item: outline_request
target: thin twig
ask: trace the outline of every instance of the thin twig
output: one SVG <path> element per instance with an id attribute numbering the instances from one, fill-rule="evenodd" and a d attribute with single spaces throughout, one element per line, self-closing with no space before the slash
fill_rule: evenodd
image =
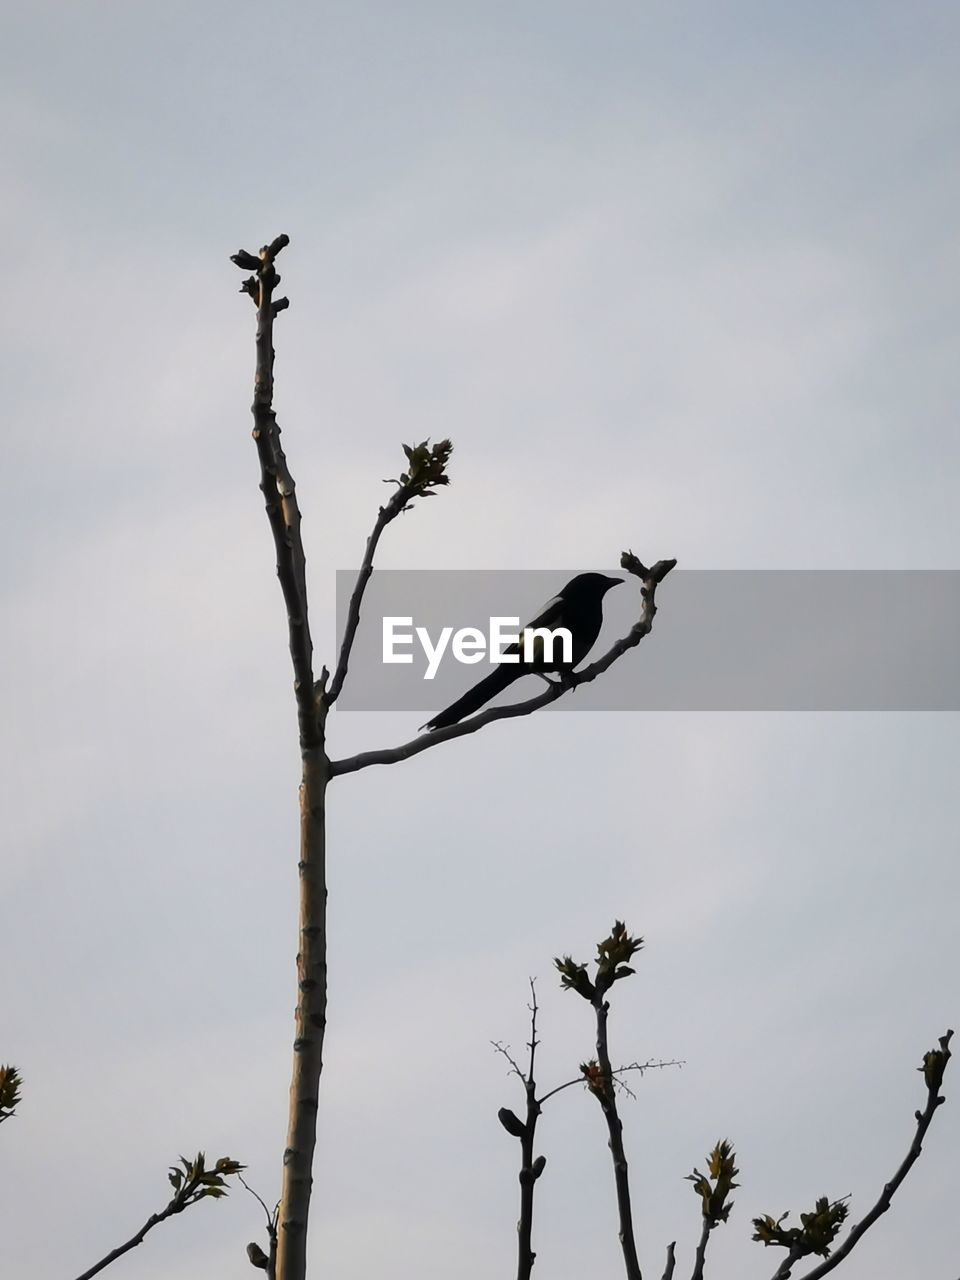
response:
<path id="1" fill-rule="evenodd" d="M 657 586 L 676 564 L 675 560 L 659 561 L 650 570 L 636 561 L 642 573 L 626 562 L 630 553 L 625 553 L 620 563 L 642 581 L 641 594 L 643 603 L 640 618 L 626 635 L 615 642 L 602 657 L 579 672 L 569 673 L 561 680 L 552 683 L 539 695 L 526 701 L 490 709 L 456 724 L 422 735 L 397 747 L 365 752 L 339 760 L 331 761 L 330 777 L 356 772 L 373 765 L 387 765 L 400 762 L 442 743 L 474 733 L 496 721 L 528 715 L 555 702 L 569 691 L 594 680 L 651 632 L 656 611 L 655 596 Z"/>
<path id="2" fill-rule="evenodd" d="M 510 1065 L 511 1069 L 511 1073 L 516 1074 L 525 1085 L 527 1081 L 527 1076 L 521 1069 L 509 1051 L 508 1047 L 501 1042 L 497 1041 L 490 1041 L 492 1047 L 506 1059 Z"/>
<path id="3" fill-rule="evenodd" d="M 174 1213 L 174 1211 L 169 1204 L 161 1213 L 152 1215 L 138 1232 L 126 1242 L 113 1250 L 97 1263 L 79 1276 L 76 1280 L 89 1280 L 100 1272 L 117 1259 L 135 1247 L 141 1244 L 149 1231 Z"/>
<path id="4" fill-rule="evenodd" d="M 264 1211 L 267 1221 L 268 1244 L 269 1248 L 265 1257 L 257 1244 L 251 1242 L 247 1247 L 248 1257 L 252 1264 L 265 1271 L 268 1280 L 275 1280 L 278 1242 L 278 1231 L 277 1227 L 280 1206 L 278 1202 L 272 1214 L 258 1193 L 238 1174 L 239 1181 L 245 1188 L 260 1204 Z"/>
<path id="5" fill-rule="evenodd" d="M 344 633 L 336 667 L 326 698 L 327 705 L 331 706 L 336 700 L 342 688 L 347 674 L 350 656 L 360 620 L 361 605 L 366 587 L 373 570 L 373 561 L 380 537 L 387 525 L 403 511 L 410 498 L 409 491 L 400 486 L 385 506 L 380 508 L 375 525 L 367 541 L 363 560 L 350 599 Z"/>
<path id="6" fill-rule="evenodd" d="M 360 619 L 361 606 L 367 584 L 372 574 L 374 557 L 381 534 L 389 523 L 404 512 L 410 510 L 416 499 L 433 496 L 438 488 L 449 483 L 446 469 L 452 449 L 452 442 L 447 438 L 429 448 L 429 439 L 416 446 L 403 446 L 407 461 L 406 469 L 399 479 L 386 481 L 397 484 L 397 488 L 387 503 L 380 509 L 372 532 L 367 541 L 364 556 L 351 597 L 337 665 L 329 691 L 323 695 L 326 708 L 333 705 L 340 693 L 348 672 L 349 660 Z"/>
<path id="7" fill-rule="evenodd" d="M 267 1220 L 268 1230 L 273 1226 L 274 1218 L 267 1206 L 259 1194 L 238 1174 L 238 1179 L 244 1187 L 260 1204 L 264 1211 Z"/>
<path id="8" fill-rule="evenodd" d="M 536 1034 L 537 1015 L 539 1010 L 536 998 L 535 978 L 528 978 L 531 992 L 531 1003 L 528 1007 L 531 1014 L 531 1038 L 527 1045 L 530 1050 L 528 1075 L 524 1078 L 526 1082 L 533 1080 L 535 1063 L 536 1049 L 539 1043 Z"/>
<path id="9" fill-rule="evenodd" d="M 612 1079 L 615 1086 L 620 1088 L 632 1101 L 637 1101 L 637 1095 L 626 1082 L 618 1078 L 616 1072 L 612 1072 Z"/>
<path id="10" fill-rule="evenodd" d="M 643 1074 L 646 1070 L 659 1069 L 675 1066 L 681 1068 L 685 1060 L 655 1060 L 651 1059 L 642 1064 L 637 1062 L 613 1069 L 611 1074 L 616 1084 L 623 1088 L 624 1084 L 619 1078 L 621 1073 L 636 1070 Z M 577 1077 L 562 1084 L 549 1091 L 538 1100 L 541 1106 L 550 1098 L 559 1092 L 575 1085 L 588 1085 L 582 1074 Z M 635 1097 L 632 1090 L 626 1089 L 630 1096 Z"/>

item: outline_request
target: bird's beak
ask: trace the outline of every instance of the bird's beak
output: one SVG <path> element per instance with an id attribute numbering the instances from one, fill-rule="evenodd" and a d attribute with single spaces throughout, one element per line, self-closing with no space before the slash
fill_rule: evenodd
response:
<path id="1" fill-rule="evenodd" d="M 623 578 L 609 576 L 605 578 L 607 584 L 606 591 L 617 585 L 621 584 L 625 581 Z"/>

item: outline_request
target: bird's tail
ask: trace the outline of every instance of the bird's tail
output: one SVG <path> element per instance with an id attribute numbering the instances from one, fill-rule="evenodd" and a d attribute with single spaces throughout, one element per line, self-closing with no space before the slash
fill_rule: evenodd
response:
<path id="1" fill-rule="evenodd" d="M 506 688 L 521 675 L 525 673 L 520 666 L 512 668 L 502 663 L 460 698 L 421 727 L 429 732 L 444 728 L 456 723 L 472 714 Z"/>

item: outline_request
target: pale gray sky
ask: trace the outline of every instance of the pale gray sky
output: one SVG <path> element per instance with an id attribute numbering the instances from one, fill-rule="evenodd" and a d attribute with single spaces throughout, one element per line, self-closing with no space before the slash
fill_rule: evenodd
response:
<path id="1" fill-rule="evenodd" d="M 566 569 L 615 563 L 622 546 L 694 568 L 957 568 L 958 9 L 939 4 L 366 3 L 42 3 L 3 6 L 2 73 L 5 447 L 2 996 L 0 1057 L 23 1067 L 26 1101 L 0 1135 L 0 1273 L 67 1280 L 132 1231 L 165 1199 L 167 1163 L 197 1147 L 242 1158 L 265 1199 L 276 1194 L 285 1123 L 293 989 L 297 754 L 284 625 L 249 433 L 253 315 L 227 254 L 288 231 L 281 267 L 293 305 L 278 329 L 278 409 L 302 497 L 318 651 L 330 655 L 334 571 L 355 563 L 403 440 L 454 436 L 451 489 L 389 530 L 382 566 Z M 856 1217 L 904 1155 L 923 1088 L 914 1066 L 958 1015 L 955 715 L 579 714 L 498 727 L 397 767 L 338 781 L 331 801 L 331 1004 L 313 1228 L 316 1265 L 339 1280 L 486 1280 L 514 1269 L 517 1153 L 494 1113 L 521 1098 L 487 1041 L 523 1043 L 528 974 L 540 978 L 543 1084 L 567 1079 L 591 1049 L 585 1007 L 556 988 L 549 957 L 565 949 L 585 958 L 617 914 L 648 939 L 635 979 L 614 991 L 617 1056 L 681 1056 L 684 1070 L 647 1077 L 625 1115 L 642 1261 L 656 1275 L 672 1237 L 688 1274 L 700 1223 L 685 1176 L 720 1136 L 735 1141 L 742 1173 L 732 1219 L 711 1240 L 711 1280 L 770 1276 L 780 1256 L 749 1242 L 751 1217 L 850 1193 Z M 536 1271 L 554 1280 L 620 1273 L 609 1156 L 594 1102 L 569 1089 L 544 1114 Z M 960 1240 L 952 1183 L 960 1125 L 960 1076 L 952 1077 L 920 1165 L 841 1273 L 849 1280 L 957 1280 Z M 260 1230 L 257 1205 L 242 1193 L 162 1227 L 114 1273 L 149 1280 L 250 1274 L 242 1249 Z M 405 740 L 417 716 L 336 715 L 331 726 L 335 753 Z"/>

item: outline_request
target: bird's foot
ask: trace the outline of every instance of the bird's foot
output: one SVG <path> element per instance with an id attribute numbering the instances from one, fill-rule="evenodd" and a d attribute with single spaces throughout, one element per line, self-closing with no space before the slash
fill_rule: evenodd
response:
<path id="1" fill-rule="evenodd" d="M 573 671 L 560 671 L 555 677 L 542 672 L 535 673 L 549 685 L 556 688 L 565 689 L 572 688 L 576 682 Z"/>

